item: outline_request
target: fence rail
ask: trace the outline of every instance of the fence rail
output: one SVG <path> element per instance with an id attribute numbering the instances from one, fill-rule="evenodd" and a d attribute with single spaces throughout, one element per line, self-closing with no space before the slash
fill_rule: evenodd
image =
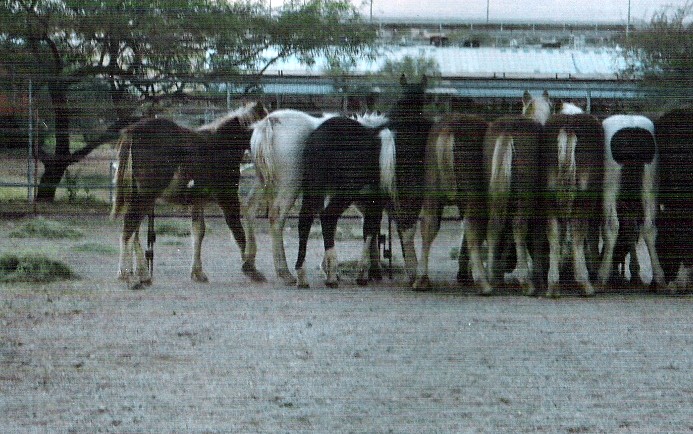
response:
<path id="1" fill-rule="evenodd" d="M 626 80 L 591 80 L 557 76 L 552 78 L 522 78 L 506 79 L 489 77 L 475 78 L 463 77 L 440 80 L 434 83 L 428 91 L 437 111 L 472 111 L 490 117 L 517 110 L 522 93 L 526 88 L 533 92 L 546 89 L 555 97 L 581 101 L 590 111 L 608 113 L 609 108 L 636 107 L 658 91 L 643 89 L 639 83 Z M 358 100 L 389 92 L 396 85 L 364 77 L 320 77 L 274 76 L 257 79 L 259 93 L 253 95 L 271 108 L 292 107 L 312 111 L 364 111 L 371 107 L 364 104 L 350 105 L 350 98 Z M 30 202 L 34 199 L 41 168 L 37 156 L 41 127 L 40 114 L 47 102 L 38 95 L 41 91 L 29 79 L 26 90 L 28 94 L 26 112 L 26 149 L 0 150 L 4 169 L 0 168 L 0 202 L 17 201 L 23 197 Z M 59 197 L 71 200 L 89 198 L 110 204 L 114 195 L 113 185 L 115 152 L 103 146 L 80 162 L 70 166 L 66 175 L 58 186 Z M 240 92 L 248 84 L 243 81 L 232 84 L 221 81 L 199 83 L 200 87 L 185 103 L 172 104 L 164 115 L 188 126 L 194 126 L 210 121 L 234 106 L 240 98 L 249 96 Z M 248 165 L 243 171 L 242 189 L 248 189 L 253 172 Z M 104 108 L 94 102 L 93 112 L 103 112 Z M 87 105 L 81 114 L 86 117 L 91 107 Z M 386 109 L 388 105 L 386 101 L 381 101 L 381 108 Z M 76 100 L 87 97 L 81 94 Z"/>

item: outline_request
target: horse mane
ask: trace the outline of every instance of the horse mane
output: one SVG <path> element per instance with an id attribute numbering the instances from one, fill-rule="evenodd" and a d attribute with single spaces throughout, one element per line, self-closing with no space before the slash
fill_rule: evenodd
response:
<path id="1" fill-rule="evenodd" d="M 379 128 L 384 126 L 389 122 L 389 118 L 382 114 L 375 112 L 369 112 L 371 113 L 357 114 L 352 118 L 362 125 L 369 128 Z"/>
<path id="2" fill-rule="evenodd" d="M 579 114 L 583 114 L 584 112 L 580 107 L 572 103 L 566 102 L 561 102 L 560 114 L 573 115 Z"/>
<path id="3" fill-rule="evenodd" d="M 551 114 L 551 105 L 548 92 L 545 90 L 540 98 L 534 97 L 527 91 L 524 92 L 523 97 L 523 114 L 529 118 L 543 125 L 546 123 Z"/>
<path id="4" fill-rule="evenodd" d="M 265 117 L 261 113 L 267 114 L 265 108 L 259 102 L 254 101 L 246 103 L 246 104 L 211 122 L 201 126 L 196 130 L 199 132 L 205 132 L 214 133 L 231 121 L 238 121 L 242 127 L 250 127 L 254 122 L 258 121 L 258 117 Z"/>

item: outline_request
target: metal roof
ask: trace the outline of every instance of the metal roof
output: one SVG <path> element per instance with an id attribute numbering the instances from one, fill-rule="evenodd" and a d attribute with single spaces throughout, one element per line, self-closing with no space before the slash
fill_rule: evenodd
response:
<path id="1" fill-rule="evenodd" d="M 374 60 L 364 59 L 359 60 L 351 72 L 355 75 L 362 75 L 379 72 L 388 60 L 397 62 L 407 56 L 416 58 L 423 57 L 435 60 L 443 78 L 464 77 L 531 78 L 581 78 L 614 80 L 626 67 L 626 61 L 618 49 L 603 48 L 573 49 L 568 48 L 552 49 L 530 47 L 510 48 L 478 48 L 415 46 L 388 46 L 380 49 Z M 307 66 L 294 56 L 277 62 L 265 72 L 269 75 L 321 76 L 328 69 L 326 58 L 316 58 L 314 66 Z M 266 57 L 271 57 L 273 53 L 269 50 Z"/>

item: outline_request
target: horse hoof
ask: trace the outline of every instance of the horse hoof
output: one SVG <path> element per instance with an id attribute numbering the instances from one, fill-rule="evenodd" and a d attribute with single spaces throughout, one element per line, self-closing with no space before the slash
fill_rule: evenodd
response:
<path id="1" fill-rule="evenodd" d="M 208 281 L 208 277 L 202 272 L 200 271 L 196 271 L 198 272 L 191 272 L 191 280 L 195 282 L 203 283 L 207 283 Z"/>
<path id="2" fill-rule="evenodd" d="M 560 290 L 559 290 L 556 288 L 549 288 L 545 294 L 546 298 L 555 299 L 561 298 L 560 297 Z"/>
<path id="3" fill-rule="evenodd" d="M 431 289 L 431 284 L 430 280 L 428 276 L 421 276 L 413 283 L 412 288 L 415 291 L 427 291 Z"/>
<path id="4" fill-rule="evenodd" d="M 129 285 L 128 288 L 129 290 L 136 291 L 144 290 L 146 287 L 145 283 L 143 282 L 136 282 L 136 283 Z"/>
<path id="5" fill-rule="evenodd" d="M 244 263 L 242 267 L 243 273 L 253 281 L 260 283 L 268 281 L 263 274 L 258 271 L 253 264 L 249 263 Z"/>
<path id="6" fill-rule="evenodd" d="M 481 285 L 481 286 L 478 291 L 478 295 L 483 296 L 489 296 L 493 295 L 493 290 L 491 286 L 487 284 L 488 285 Z"/>
<path id="7" fill-rule="evenodd" d="M 456 277 L 457 283 L 462 284 L 468 284 L 473 281 L 472 280 L 468 274 L 468 273 L 460 271 L 459 270 Z"/>
<path id="8" fill-rule="evenodd" d="M 294 286 L 298 280 L 290 273 L 288 271 L 284 272 L 280 272 L 278 276 L 281 281 L 284 282 L 284 285 L 289 286 Z"/>
<path id="9" fill-rule="evenodd" d="M 335 289 L 333 288 L 338 288 L 339 284 L 338 281 L 326 281 L 325 284 L 328 288 Z"/>
<path id="10" fill-rule="evenodd" d="M 369 271 L 369 279 L 373 281 L 382 281 L 383 277 L 382 269 L 380 268 L 371 268 Z"/>
<path id="11" fill-rule="evenodd" d="M 364 278 L 360 277 L 356 279 L 356 283 L 360 286 L 367 286 L 368 284 L 368 278 Z"/>

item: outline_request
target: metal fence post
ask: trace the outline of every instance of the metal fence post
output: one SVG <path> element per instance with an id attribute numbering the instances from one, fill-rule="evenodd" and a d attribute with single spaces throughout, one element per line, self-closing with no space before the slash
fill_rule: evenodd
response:
<path id="1" fill-rule="evenodd" d="M 27 198 L 29 202 L 34 202 L 35 198 L 35 180 L 36 174 L 34 134 L 33 109 L 33 84 L 32 79 L 29 79 L 28 90 L 28 97 L 29 101 L 28 108 L 28 147 L 27 170 Z"/>

